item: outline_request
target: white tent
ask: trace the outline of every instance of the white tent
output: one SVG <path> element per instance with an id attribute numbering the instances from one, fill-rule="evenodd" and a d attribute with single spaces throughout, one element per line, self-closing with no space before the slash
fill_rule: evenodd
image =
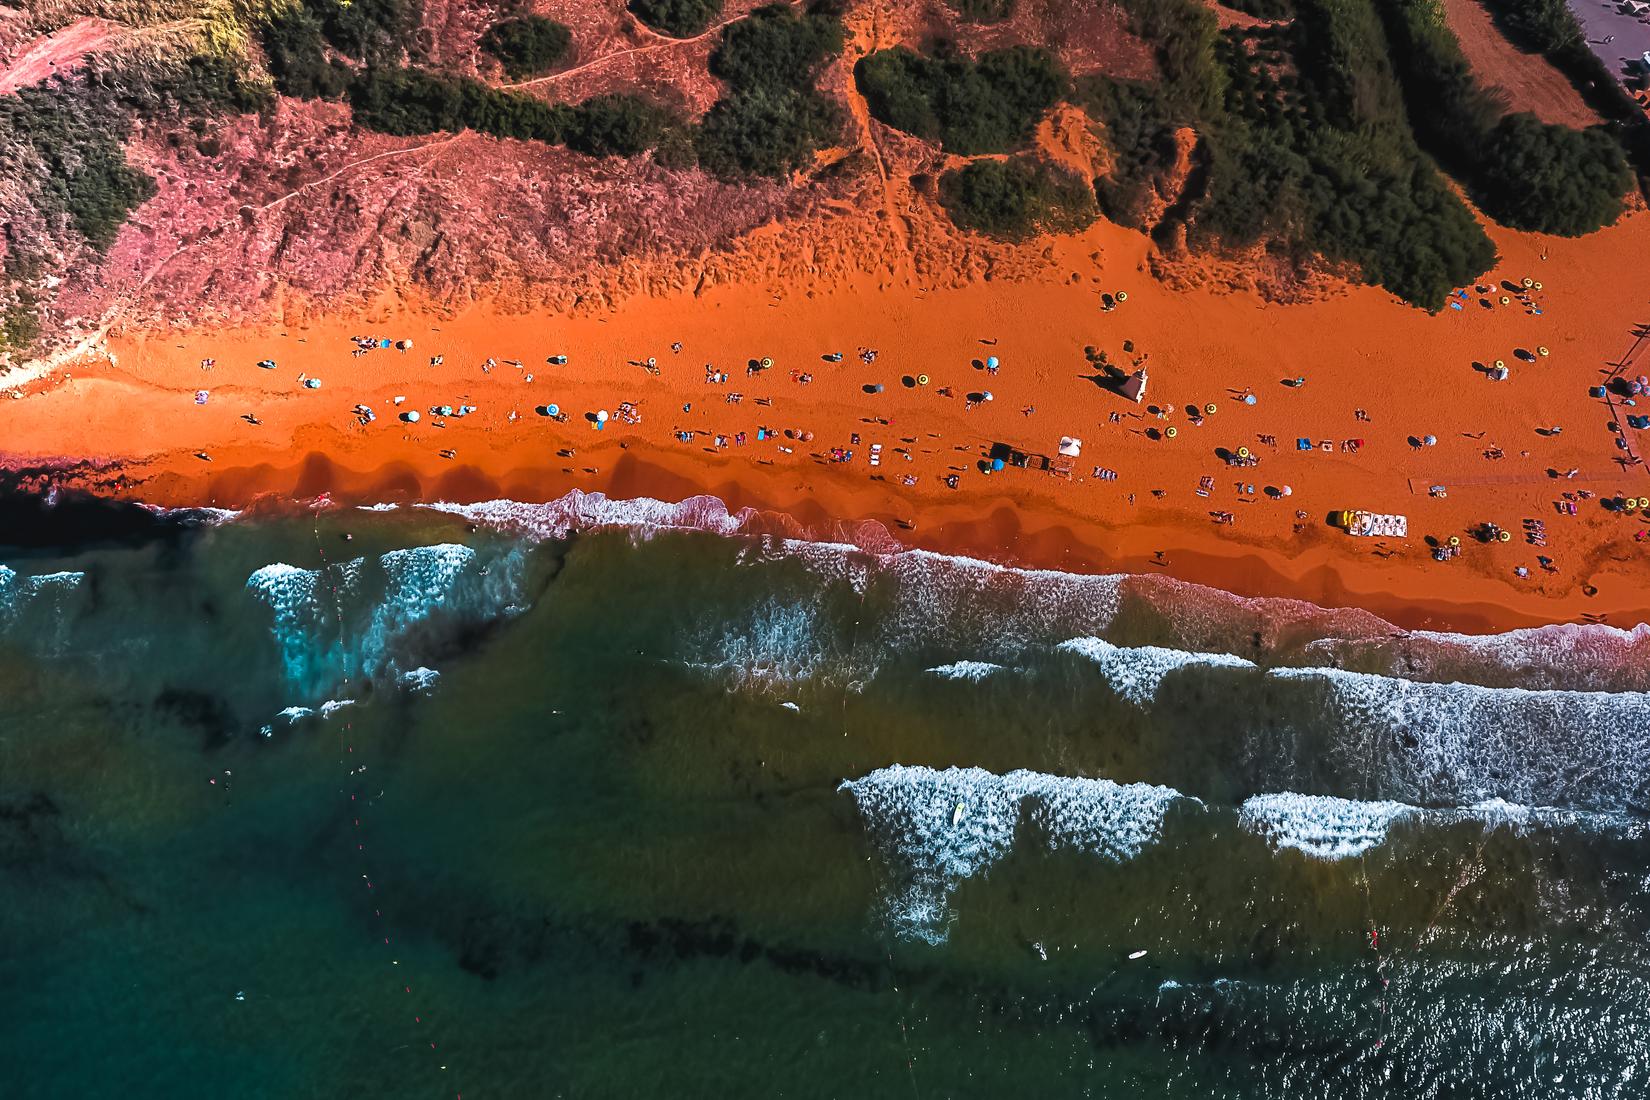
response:
<path id="1" fill-rule="evenodd" d="M 1075 437 L 1061 436 L 1058 449 L 1060 456 L 1079 457 L 1081 450 L 1081 440 Z"/>

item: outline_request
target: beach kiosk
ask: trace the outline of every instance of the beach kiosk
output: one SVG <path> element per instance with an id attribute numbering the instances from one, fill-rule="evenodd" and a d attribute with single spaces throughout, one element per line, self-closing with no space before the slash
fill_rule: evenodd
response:
<path id="1" fill-rule="evenodd" d="M 1138 404 L 1143 401 L 1147 389 L 1148 377 L 1145 369 L 1141 368 L 1123 380 L 1117 387 L 1118 393 L 1125 398 Z"/>
<path id="2" fill-rule="evenodd" d="M 1364 510 L 1347 509 L 1332 513 L 1331 522 L 1351 535 L 1359 537 L 1407 537 L 1407 517 L 1400 514 L 1376 513 Z"/>

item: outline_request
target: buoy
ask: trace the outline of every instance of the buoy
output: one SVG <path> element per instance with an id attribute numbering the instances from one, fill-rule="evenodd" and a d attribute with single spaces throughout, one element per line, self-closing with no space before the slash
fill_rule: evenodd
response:
<path id="1" fill-rule="evenodd" d="M 1537 351 L 1540 356 L 1545 357 L 1550 356 L 1550 351 L 1548 347 L 1539 345 Z"/>
<path id="2" fill-rule="evenodd" d="M 988 369 L 997 369 L 1000 365 L 1000 361 L 997 356 L 988 356 L 986 360 L 986 365 Z"/>
<path id="3" fill-rule="evenodd" d="M 1165 431 L 1167 438 L 1174 438 L 1177 436 L 1178 432 L 1176 427 L 1170 426 Z"/>
<path id="4" fill-rule="evenodd" d="M 1215 414 L 1217 410 L 1216 404 L 1211 402 L 1205 405 L 1205 413 L 1209 415 Z"/>
<path id="5" fill-rule="evenodd" d="M 1245 446 L 1238 448 L 1238 455 L 1242 458 L 1247 458 L 1250 454 L 1250 450 Z"/>
<path id="6" fill-rule="evenodd" d="M 1448 544 L 1453 547 L 1458 547 L 1461 542 L 1459 536 L 1451 535 L 1448 540 Z"/>
<path id="7" fill-rule="evenodd" d="M 1118 291 L 1115 295 L 1115 300 L 1119 302 L 1123 302 L 1127 300 L 1127 291 Z"/>
<path id="8" fill-rule="evenodd" d="M 772 358 L 768 357 L 764 357 L 761 361 L 762 368 L 771 368 L 774 362 Z"/>

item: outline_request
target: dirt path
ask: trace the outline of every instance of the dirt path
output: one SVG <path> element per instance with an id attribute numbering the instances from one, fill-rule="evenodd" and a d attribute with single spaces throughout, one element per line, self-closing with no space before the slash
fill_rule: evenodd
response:
<path id="1" fill-rule="evenodd" d="M 895 195 L 895 185 L 891 182 L 866 101 L 855 85 L 852 73 L 860 58 L 881 48 L 882 6 L 880 2 L 872 5 L 866 36 L 857 35 L 849 45 L 850 60 L 847 65 L 847 79 L 844 94 L 859 135 L 859 145 L 870 153 L 879 177 L 886 223 L 895 240 L 899 270 L 910 273 L 912 251 L 909 225 L 905 211 L 905 204 Z"/>
<path id="2" fill-rule="evenodd" d="M 37 38 L 22 50 L 13 61 L 0 72 L 0 94 L 11 94 L 22 88 L 43 82 L 57 72 L 70 70 L 80 59 L 100 48 L 125 31 L 123 27 L 100 19 L 88 18 L 79 21 L 64 29 Z"/>
<path id="3" fill-rule="evenodd" d="M 742 13 L 717 23 L 699 34 L 689 38 L 679 39 L 664 36 L 637 21 L 637 25 L 646 33 L 657 40 L 648 45 L 635 47 L 603 55 L 575 67 L 529 80 L 498 85 L 505 90 L 539 86 L 556 82 L 620 59 L 688 45 L 718 34 L 726 27 L 745 18 L 747 13 Z"/>
<path id="4" fill-rule="evenodd" d="M 1530 111 L 1544 122 L 1584 128 L 1602 121 L 1588 106 L 1566 77 L 1541 56 L 1520 51 L 1505 38 L 1480 0 L 1445 0 L 1446 21 L 1456 35 L 1476 77 L 1486 85 L 1497 86 L 1507 92 L 1513 111 Z"/>

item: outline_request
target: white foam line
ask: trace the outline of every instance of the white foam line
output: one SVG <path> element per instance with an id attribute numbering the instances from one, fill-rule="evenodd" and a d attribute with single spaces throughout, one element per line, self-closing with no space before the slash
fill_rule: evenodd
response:
<path id="1" fill-rule="evenodd" d="M 926 672 L 944 679 L 977 682 L 981 681 L 994 674 L 1003 670 L 1003 666 L 988 662 L 969 660 L 962 660 L 948 664 L 927 668 Z"/>
<path id="2" fill-rule="evenodd" d="M 1197 653 L 1155 646 L 1120 647 L 1095 637 L 1080 637 L 1059 643 L 1055 649 L 1082 655 L 1097 664 L 1116 693 L 1141 708 L 1150 706 L 1166 678 L 1178 669 L 1195 667 L 1253 669 L 1258 667 L 1248 660 L 1224 653 Z"/>

